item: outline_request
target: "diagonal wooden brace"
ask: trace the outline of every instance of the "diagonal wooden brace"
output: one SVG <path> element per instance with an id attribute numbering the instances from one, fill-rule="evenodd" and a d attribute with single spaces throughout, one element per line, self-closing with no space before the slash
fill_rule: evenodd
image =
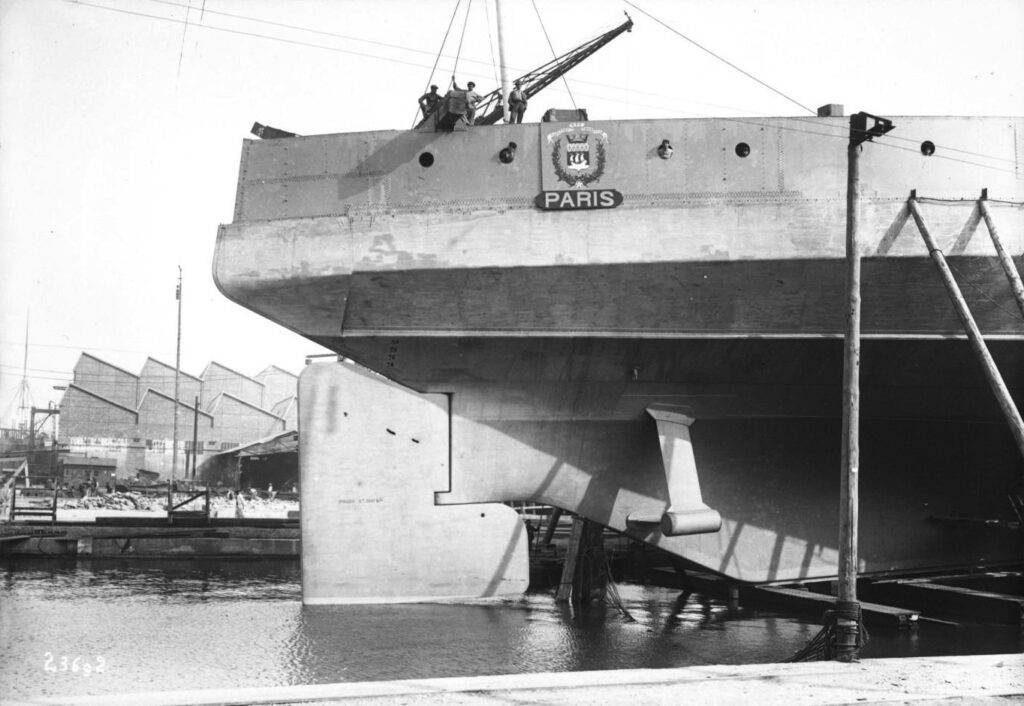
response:
<path id="1" fill-rule="evenodd" d="M 673 411 L 648 407 L 647 412 L 656 420 L 668 491 L 669 506 L 660 517 L 653 515 L 631 514 L 628 518 L 630 522 L 645 524 L 659 523 L 663 535 L 674 536 L 718 532 L 722 523 L 720 513 L 703 503 L 690 433 L 690 425 L 695 421 L 692 417 Z"/>

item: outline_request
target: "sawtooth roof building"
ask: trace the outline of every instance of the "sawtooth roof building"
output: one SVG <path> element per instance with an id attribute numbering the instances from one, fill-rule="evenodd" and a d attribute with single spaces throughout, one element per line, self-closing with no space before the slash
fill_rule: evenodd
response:
<path id="1" fill-rule="evenodd" d="M 177 402 L 175 406 L 175 368 L 150 357 L 136 374 L 83 352 L 74 367 L 73 377 L 60 402 L 59 444 L 71 453 L 116 461 L 116 478 L 129 482 L 170 476 L 173 454 L 175 411 L 177 407 L 178 456 L 174 479 L 191 478 L 190 471 L 203 462 L 205 456 L 279 433 L 297 429 L 297 376 L 273 364 L 252 377 L 212 361 L 199 376 L 179 372 Z"/>

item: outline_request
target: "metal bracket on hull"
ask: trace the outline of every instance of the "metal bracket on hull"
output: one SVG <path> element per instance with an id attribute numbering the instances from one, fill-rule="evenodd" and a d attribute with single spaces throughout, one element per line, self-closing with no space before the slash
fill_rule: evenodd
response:
<path id="1" fill-rule="evenodd" d="M 676 536 L 718 532 L 722 523 L 720 513 L 703 503 L 689 428 L 695 420 L 691 417 L 672 411 L 656 408 L 648 408 L 647 412 L 656 420 L 668 491 L 669 506 L 660 516 L 641 513 L 631 513 L 627 519 L 629 523 L 644 524 L 659 524 L 663 535 Z"/>

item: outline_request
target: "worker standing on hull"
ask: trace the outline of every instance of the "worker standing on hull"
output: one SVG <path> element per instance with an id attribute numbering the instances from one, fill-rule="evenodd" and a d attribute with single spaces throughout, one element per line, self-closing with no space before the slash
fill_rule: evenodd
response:
<path id="1" fill-rule="evenodd" d="M 438 85 L 430 85 L 430 91 L 422 95 L 418 100 L 424 118 L 428 117 L 434 112 L 443 98 L 437 93 L 438 89 Z"/>
<path id="2" fill-rule="evenodd" d="M 527 105 L 527 98 L 521 88 L 521 81 L 517 80 L 514 84 L 514 88 L 509 92 L 509 122 L 515 124 L 521 124 Z"/>
<path id="3" fill-rule="evenodd" d="M 476 108 L 482 97 L 475 90 L 475 82 L 471 81 L 467 83 L 467 88 L 465 91 L 465 97 L 467 109 L 466 114 L 466 120 L 468 125 L 473 125 L 475 120 L 475 114 Z M 457 84 L 454 76 L 452 76 L 452 85 L 454 90 L 463 91 Z"/>

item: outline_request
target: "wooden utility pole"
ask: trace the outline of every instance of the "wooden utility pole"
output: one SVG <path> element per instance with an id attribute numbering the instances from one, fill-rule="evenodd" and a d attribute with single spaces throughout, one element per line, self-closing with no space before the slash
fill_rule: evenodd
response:
<path id="1" fill-rule="evenodd" d="M 180 361 L 181 343 L 181 312 L 182 290 L 182 270 L 179 264 L 179 276 L 176 290 L 177 310 L 177 334 L 174 391 L 174 403 L 172 453 L 172 462 L 170 472 L 168 477 L 167 504 L 168 523 L 171 524 L 173 501 L 172 490 L 177 461 L 178 451 L 179 406 L 178 402 L 179 394 Z"/>
<path id="2" fill-rule="evenodd" d="M 194 481 L 196 476 L 197 458 L 198 434 L 198 418 L 199 396 L 195 396 L 194 409 L 193 444 L 192 442 L 192 470 L 191 477 Z"/>
<path id="3" fill-rule="evenodd" d="M 891 121 L 861 112 L 850 117 L 850 136 L 848 148 L 847 226 L 846 235 L 847 285 L 846 332 L 844 342 L 844 382 L 842 420 L 843 433 L 841 466 L 838 592 L 836 607 L 836 636 L 835 659 L 847 662 L 857 660 L 860 646 L 861 614 L 856 588 L 858 564 L 859 460 L 859 429 L 860 395 L 859 383 L 861 304 L 861 260 L 858 234 L 860 190 L 859 158 L 863 143 L 892 129 Z M 873 127 L 867 128 L 868 117 L 874 120 Z"/>

